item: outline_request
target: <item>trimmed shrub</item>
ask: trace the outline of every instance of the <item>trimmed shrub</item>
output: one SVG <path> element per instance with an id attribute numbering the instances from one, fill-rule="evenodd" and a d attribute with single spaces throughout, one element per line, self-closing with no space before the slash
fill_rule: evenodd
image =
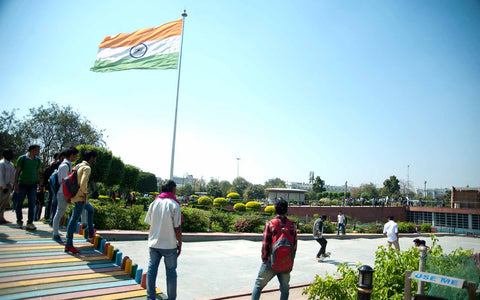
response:
<path id="1" fill-rule="evenodd" d="M 415 229 L 416 225 L 412 222 L 398 222 L 398 227 L 399 233 L 413 233 Z"/>
<path id="2" fill-rule="evenodd" d="M 234 231 L 239 232 L 255 232 L 260 233 L 264 230 L 259 226 L 265 224 L 264 220 L 261 216 L 257 215 L 248 215 L 248 214 L 240 218 L 235 222 L 234 227 Z"/>
<path id="3" fill-rule="evenodd" d="M 234 208 L 235 211 L 239 211 L 242 212 L 246 211 L 246 205 L 242 203 L 236 203 L 233 208 Z"/>
<path id="4" fill-rule="evenodd" d="M 221 197 L 219 198 L 215 198 L 213 201 L 213 205 L 216 206 L 222 207 L 227 205 L 228 203 L 228 202 L 225 198 Z"/>
<path id="5" fill-rule="evenodd" d="M 275 207 L 273 206 L 267 206 L 266 208 L 265 206 L 264 212 L 270 214 L 270 215 L 275 214 Z"/>
<path id="6" fill-rule="evenodd" d="M 259 202 L 255 201 L 251 201 L 247 202 L 246 206 L 246 210 L 249 211 L 260 211 L 261 209 L 261 204 Z"/>
<path id="7" fill-rule="evenodd" d="M 203 197 L 198 198 L 198 204 L 201 205 L 212 205 L 212 199 L 210 197 L 206 196 L 201 196 Z"/>
<path id="8" fill-rule="evenodd" d="M 212 227 L 216 232 L 218 228 L 221 232 L 229 232 L 234 223 L 233 221 L 234 217 L 231 213 L 225 212 L 223 212 L 219 210 L 214 210 L 211 217 Z"/>
<path id="9" fill-rule="evenodd" d="M 324 231 L 322 232 L 327 233 L 332 233 L 336 232 L 336 226 L 331 223 L 328 221 L 324 221 Z"/>
<path id="10" fill-rule="evenodd" d="M 297 228 L 301 230 L 299 231 L 302 233 L 313 233 L 313 222 L 313 221 L 306 224 L 300 226 Z"/>
<path id="11" fill-rule="evenodd" d="M 234 192 L 229 193 L 226 197 L 226 198 L 237 199 L 241 199 L 241 197 L 238 193 Z"/>
<path id="12" fill-rule="evenodd" d="M 210 221 L 209 217 L 205 211 L 199 209 L 183 207 L 181 209 L 184 219 L 182 223 L 182 231 L 189 232 L 206 232 L 209 228 Z"/>
<path id="13" fill-rule="evenodd" d="M 421 232 L 430 232 L 431 230 L 432 225 L 429 223 L 426 223 L 422 224 L 420 228 Z"/>

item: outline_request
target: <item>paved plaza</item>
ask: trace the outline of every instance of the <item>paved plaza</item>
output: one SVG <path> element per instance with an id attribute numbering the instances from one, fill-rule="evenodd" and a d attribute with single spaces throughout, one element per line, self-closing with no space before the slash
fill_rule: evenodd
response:
<path id="1" fill-rule="evenodd" d="M 208 298 L 213 296 L 251 292 L 261 261 L 260 257 L 261 241 L 234 240 L 232 241 L 197 242 L 183 242 L 183 250 L 178 262 L 178 299 L 189 299 Z M 299 284 L 311 282 L 317 274 L 323 277 L 327 274 L 334 274 L 338 265 L 345 262 L 354 265 L 361 263 L 374 267 L 375 257 L 375 252 L 379 246 L 385 244 L 385 238 L 369 238 L 337 239 L 335 235 L 327 238 L 328 242 L 327 249 L 333 254 L 321 264 L 314 259 L 319 247 L 318 242 L 311 240 L 299 240 L 294 269 L 291 274 L 291 284 Z M 134 260 L 138 265 L 147 268 L 148 264 L 148 248 L 147 241 L 114 241 L 114 246 Z M 440 236 L 440 244 L 447 254 L 460 246 L 466 249 L 472 249 L 480 253 L 480 239 L 476 238 L 455 236 Z M 166 289 L 164 264 L 161 263 L 157 280 L 157 287 L 162 290 Z M 414 236 L 405 236 L 400 238 L 400 247 L 405 249 L 413 245 Z M 306 299 L 308 297 L 298 298 L 301 288 L 294 290 L 291 299 Z M 266 287 L 278 287 L 278 282 L 275 277 Z M 429 246 L 432 240 L 427 236 L 423 236 Z M 240 299 L 249 299 L 249 297 L 237 298 Z"/>

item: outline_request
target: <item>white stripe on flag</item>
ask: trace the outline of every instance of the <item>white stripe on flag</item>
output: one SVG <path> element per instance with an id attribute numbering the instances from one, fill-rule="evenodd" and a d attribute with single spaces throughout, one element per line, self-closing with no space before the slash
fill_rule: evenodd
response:
<path id="1" fill-rule="evenodd" d="M 155 41 L 149 41 L 142 43 L 147 46 L 147 51 L 142 57 L 142 58 L 150 56 L 179 52 L 180 46 L 180 40 L 181 36 L 173 36 L 161 40 Z M 131 47 L 117 47 L 115 48 L 99 48 L 97 55 L 97 60 L 101 61 L 105 61 L 114 62 L 123 59 L 135 59 L 130 54 Z"/>

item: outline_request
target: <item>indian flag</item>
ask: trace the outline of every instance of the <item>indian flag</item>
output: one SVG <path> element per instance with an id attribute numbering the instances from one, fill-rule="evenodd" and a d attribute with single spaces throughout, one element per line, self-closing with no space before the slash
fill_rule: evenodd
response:
<path id="1" fill-rule="evenodd" d="M 181 19 L 153 28 L 143 29 L 130 33 L 121 33 L 113 37 L 108 36 L 100 43 L 96 61 L 94 65 L 90 70 L 97 72 L 106 72 L 133 69 L 177 69 L 183 20 Z"/>

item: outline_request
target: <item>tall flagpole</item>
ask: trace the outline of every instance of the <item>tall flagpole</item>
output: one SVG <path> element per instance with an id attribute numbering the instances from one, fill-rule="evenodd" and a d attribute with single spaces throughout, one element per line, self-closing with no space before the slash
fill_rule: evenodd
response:
<path id="1" fill-rule="evenodd" d="M 180 80 L 181 66 L 183 47 L 183 38 L 185 22 L 185 17 L 187 17 L 186 9 L 182 14 L 183 19 L 182 24 L 181 40 L 181 44 L 179 56 L 179 66 L 177 87 L 176 104 L 175 112 L 174 125 L 173 137 L 172 148 L 171 160 L 170 175 L 170 179 L 173 179 L 174 161 L 175 150 L 176 134 L 177 116 L 178 106 L 179 92 Z"/>

